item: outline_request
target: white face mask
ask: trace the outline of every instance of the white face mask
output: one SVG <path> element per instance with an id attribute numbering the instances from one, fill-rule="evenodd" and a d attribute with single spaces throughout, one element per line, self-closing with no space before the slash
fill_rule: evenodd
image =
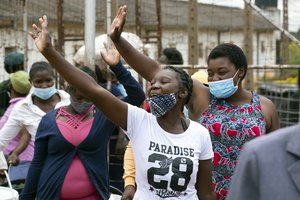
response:
<path id="1" fill-rule="evenodd" d="M 228 98 L 234 94 L 237 91 L 238 87 L 238 82 L 235 86 L 233 80 L 236 75 L 237 74 L 239 70 L 238 70 L 232 78 L 227 79 L 218 81 L 208 82 L 209 90 L 211 94 L 218 98 L 222 98 L 224 99 Z M 238 81 L 239 82 L 240 78 Z"/>
<path id="2" fill-rule="evenodd" d="M 46 88 L 37 88 L 33 86 L 32 86 L 31 90 L 32 88 L 33 95 L 34 95 L 41 99 L 46 100 L 53 96 L 57 91 L 57 88 L 56 90 L 54 83 L 53 86 Z"/>

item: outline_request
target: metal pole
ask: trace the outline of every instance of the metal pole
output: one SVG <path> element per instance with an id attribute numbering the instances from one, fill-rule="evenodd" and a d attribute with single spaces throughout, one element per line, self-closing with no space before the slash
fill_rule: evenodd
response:
<path id="1" fill-rule="evenodd" d="M 189 21 L 187 22 L 188 24 L 188 48 L 189 52 L 188 53 L 189 55 L 188 60 L 189 64 L 195 65 L 198 64 L 199 49 L 198 46 L 198 8 L 198 4 L 197 0 L 190 0 L 189 3 Z"/>
<path id="2" fill-rule="evenodd" d="M 27 6 L 27 0 L 23 0 L 23 26 L 24 42 L 24 70 L 27 71 L 28 71 L 28 54 L 27 56 L 28 52 L 28 23 Z"/>
<path id="3" fill-rule="evenodd" d="M 136 0 L 135 3 L 135 9 L 136 25 L 136 33 L 140 38 L 141 36 L 141 0 Z"/>
<path id="4" fill-rule="evenodd" d="M 85 3 L 85 38 L 84 36 L 85 42 L 85 56 L 86 60 L 85 65 L 92 68 L 94 71 L 95 65 L 95 27 L 96 7 L 96 0 L 86 0 Z"/>
<path id="5" fill-rule="evenodd" d="M 157 43 L 158 55 L 161 55 L 162 49 L 162 44 L 161 37 L 162 39 L 161 23 L 161 2 L 160 0 L 156 0 L 156 7 L 157 23 Z"/>
<path id="6" fill-rule="evenodd" d="M 282 33 L 281 36 L 282 34 L 283 50 L 283 61 L 284 59 L 283 63 L 285 64 L 288 64 L 289 56 L 289 38 L 287 37 Z M 288 0 L 283 0 L 283 28 L 288 31 Z"/>
<path id="7" fill-rule="evenodd" d="M 61 55 L 64 56 L 64 31 L 63 14 L 63 6 L 64 0 L 57 0 L 57 33 L 58 37 L 57 40 L 57 44 L 56 48 Z M 64 79 L 55 71 L 56 79 L 56 88 L 62 89 L 66 89 L 64 87 L 65 83 Z"/>
<path id="8" fill-rule="evenodd" d="M 244 0 L 245 4 L 246 3 L 253 9 L 261 16 L 267 21 L 271 24 L 282 33 L 287 37 L 293 42 L 297 44 L 299 47 L 300 45 L 300 41 L 295 37 L 287 30 L 274 23 L 263 14 L 260 8 L 255 5 L 251 3 L 251 0 Z"/>
<path id="9" fill-rule="evenodd" d="M 110 34 L 111 18 L 111 0 L 107 0 L 106 3 L 106 23 L 107 39 L 107 46 L 110 47 L 110 39 L 109 34 Z"/>
<path id="10" fill-rule="evenodd" d="M 244 15 L 244 24 L 245 22 L 244 31 L 244 49 L 247 59 L 248 64 L 252 65 L 253 63 L 253 34 L 252 15 L 252 10 L 250 6 L 246 3 L 245 2 Z M 253 70 L 248 70 L 248 72 L 245 80 L 245 84 L 244 84 L 247 89 L 252 90 L 254 89 L 253 72 Z"/>

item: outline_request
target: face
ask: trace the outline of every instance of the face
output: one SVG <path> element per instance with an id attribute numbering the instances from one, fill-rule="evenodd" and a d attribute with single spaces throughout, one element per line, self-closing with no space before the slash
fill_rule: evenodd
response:
<path id="1" fill-rule="evenodd" d="M 42 70 L 44 71 L 37 71 L 34 75 L 31 80 L 32 85 L 37 88 L 48 88 L 53 86 L 54 84 L 54 78 L 50 72 L 46 70 Z"/>
<path id="2" fill-rule="evenodd" d="M 224 57 L 219 57 L 221 58 L 212 59 L 209 61 L 208 66 L 207 73 L 208 71 L 208 82 L 212 82 L 217 81 L 228 79 L 234 77 L 234 82 L 237 83 L 238 79 L 242 79 L 244 73 L 244 69 L 241 69 L 237 70 L 234 65 L 235 64 L 232 64 L 228 58 Z"/>
<path id="3" fill-rule="evenodd" d="M 73 100 L 79 103 L 88 102 L 92 102 L 89 99 L 84 96 L 84 94 L 79 91 L 71 86 L 68 86 L 68 89 L 67 89 L 70 95 Z"/>
<path id="4" fill-rule="evenodd" d="M 175 92 L 178 92 L 179 88 L 179 81 L 177 75 L 177 73 L 169 69 L 164 69 L 157 73 L 150 83 L 150 85 L 148 93 L 149 97 L 151 97 L 155 95 L 159 95 L 168 94 Z"/>

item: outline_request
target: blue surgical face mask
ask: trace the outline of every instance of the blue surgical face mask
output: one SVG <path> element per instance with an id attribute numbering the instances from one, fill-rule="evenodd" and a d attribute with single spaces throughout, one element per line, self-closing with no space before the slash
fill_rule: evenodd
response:
<path id="1" fill-rule="evenodd" d="M 41 99 L 46 100 L 53 96 L 57 91 L 57 88 L 56 90 L 55 85 L 51 86 L 53 87 L 43 88 L 37 88 L 33 86 L 32 87 L 33 95 L 36 96 Z"/>
<path id="2" fill-rule="evenodd" d="M 70 100 L 72 108 L 78 113 L 80 114 L 84 114 L 87 113 L 93 104 L 92 102 L 79 102 L 75 100 L 71 97 Z"/>
<path id="3" fill-rule="evenodd" d="M 177 101 L 175 95 L 175 93 L 172 93 L 170 94 L 155 96 L 152 97 L 147 99 L 148 102 L 150 107 L 151 112 L 154 116 L 159 117 L 160 117 L 164 115 L 174 107 Z"/>
<path id="4" fill-rule="evenodd" d="M 218 98 L 223 98 L 225 99 L 230 97 L 231 96 L 237 91 L 238 87 L 238 82 L 235 86 L 233 80 L 236 75 L 238 71 L 237 71 L 233 77 L 228 79 L 218 81 L 208 82 L 209 90 L 211 94 Z M 238 81 L 239 83 L 239 80 Z"/>

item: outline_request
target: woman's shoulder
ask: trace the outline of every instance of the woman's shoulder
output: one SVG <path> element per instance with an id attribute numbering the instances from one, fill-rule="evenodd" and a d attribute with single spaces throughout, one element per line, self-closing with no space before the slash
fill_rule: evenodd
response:
<path id="1" fill-rule="evenodd" d="M 257 94 L 255 94 L 259 97 L 259 101 L 261 108 L 262 106 L 262 110 L 267 109 L 276 109 L 276 108 L 274 104 L 271 100 L 264 96 Z"/>
<path id="2" fill-rule="evenodd" d="M 188 108 L 190 117 L 194 120 L 198 120 L 202 113 L 208 109 L 210 101 L 210 97 L 211 97 L 208 87 L 204 86 L 201 82 L 195 79 L 193 79 L 193 89 L 191 98 L 188 104 Z"/>

